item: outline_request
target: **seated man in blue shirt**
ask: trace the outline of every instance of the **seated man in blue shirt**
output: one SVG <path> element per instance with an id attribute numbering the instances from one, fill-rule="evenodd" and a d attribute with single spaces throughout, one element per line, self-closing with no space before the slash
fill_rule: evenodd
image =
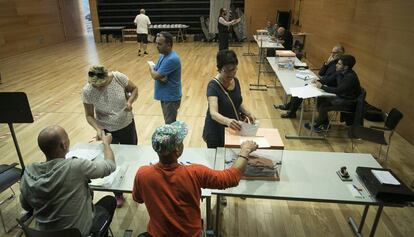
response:
<path id="1" fill-rule="evenodd" d="M 339 45 L 334 46 L 329 57 L 327 61 L 323 63 L 322 67 L 320 69 L 318 74 L 321 79 L 325 79 L 333 75 L 336 71 L 336 65 L 338 61 L 340 56 L 344 54 L 345 50 L 343 46 L 338 44 Z M 284 114 L 281 115 L 281 118 L 294 118 L 296 117 L 296 113 L 303 99 L 296 97 L 292 97 L 290 102 L 286 104 L 276 105 L 274 105 L 275 108 L 289 111 Z"/>
<path id="2" fill-rule="evenodd" d="M 149 68 L 151 76 L 155 80 L 154 91 L 154 99 L 161 101 L 161 105 L 165 122 L 167 124 L 175 122 L 180 105 L 182 93 L 181 76 L 181 63 L 178 54 L 172 50 L 173 44 L 173 36 L 168 32 L 160 32 L 157 36 L 156 42 L 158 51 L 161 55 L 156 65 L 150 65 Z"/>

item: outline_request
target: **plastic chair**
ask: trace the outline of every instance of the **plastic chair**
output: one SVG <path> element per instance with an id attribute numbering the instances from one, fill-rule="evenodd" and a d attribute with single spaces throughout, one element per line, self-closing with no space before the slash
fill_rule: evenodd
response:
<path id="1" fill-rule="evenodd" d="M 345 122 L 347 126 L 363 126 L 365 109 L 365 105 L 366 91 L 365 89 L 361 87 L 361 92 L 359 96 L 358 96 L 354 105 L 347 106 L 345 107 L 341 110 L 335 111 L 336 113 L 335 117 L 337 118 L 338 114 L 340 114 L 340 121 L 342 122 L 346 121 Z"/>
<path id="2" fill-rule="evenodd" d="M 11 200 L 15 197 L 15 193 L 11 186 L 18 182 L 20 179 L 21 173 L 21 169 L 15 167 L 18 163 L 14 163 L 10 165 L 0 165 L 0 193 L 8 189 L 12 190 L 12 195 L 3 200 L 0 201 L 0 206 Z M 7 233 L 11 230 L 7 230 L 4 220 L 3 215 L 0 208 L 0 219 L 2 223 L 5 232 Z"/>
<path id="3" fill-rule="evenodd" d="M 33 229 L 28 227 L 28 226 L 18 219 L 17 220 L 22 229 L 26 237 L 82 237 L 82 236 L 81 232 L 77 229 L 75 228 L 71 228 L 62 230 L 48 231 L 42 231 Z"/>
<path id="4" fill-rule="evenodd" d="M 360 139 L 369 141 L 380 145 L 379 150 L 378 158 L 382 157 L 381 156 L 381 151 L 382 145 L 388 145 L 386 153 L 385 162 L 387 161 L 389 149 L 391 143 L 391 139 L 396 127 L 401 119 L 403 118 L 403 114 L 397 109 L 393 108 L 389 113 L 386 118 L 386 120 L 383 127 L 371 126 L 370 128 L 359 126 L 353 126 L 348 130 L 348 134 L 351 139 L 352 147 L 352 151 L 354 150 L 354 146 L 353 139 Z M 385 131 L 389 131 L 388 142 L 386 138 Z"/>

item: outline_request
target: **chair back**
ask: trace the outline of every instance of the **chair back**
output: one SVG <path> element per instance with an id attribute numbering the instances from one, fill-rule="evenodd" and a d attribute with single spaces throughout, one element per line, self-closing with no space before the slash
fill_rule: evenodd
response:
<path id="1" fill-rule="evenodd" d="M 394 130 L 398 124 L 399 122 L 403 117 L 403 115 L 398 109 L 394 108 L 389 112 L 389 113 L 385 122 L 385 127 L 389 129 Z"/>
<path id="2" fill-rule="evenodd" d="M 24 233 L 26 237 L 82 237 L 82 235 L 79 230 L 75 228 L 71 228 L 62 230 L 48 231 L 42 231 L 33 229 L 29 227 L 20 220 L 18 218 L 17 221 L 23 230 Z"/>
<path id="3" fill-rule="evenodd" d="M 357 99 L 356 104 L 354 118 L 353 126 L 363 126 L 365 110 L 365 105 L 366 91 L 365 89 L 361 87 L 361 91 L 360 94 Z"/>

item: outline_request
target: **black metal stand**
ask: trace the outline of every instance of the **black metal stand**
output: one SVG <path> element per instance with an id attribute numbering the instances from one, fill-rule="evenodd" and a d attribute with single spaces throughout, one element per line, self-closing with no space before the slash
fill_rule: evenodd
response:
<path id="1" fill-rule="evenodd" d="M 16 150 L 16 151 L 18 155 L 19 161 L 22 171 L 22 174 L 25 168 L 24 162 L 21 153 L 15 132 L 13 126 L 13 124 L 12 123 L 8 123 L 9 128 L 11 133 Z"/>
<path id="2" fill-rule="evenodd" d="M 13 123 L 33 123 L 33 118 L 30 107 L 28 99 L 24 92 L 0 92 L 0 123 L 7 123 L 9 127 L 18 156 L 19 162 L 22 169 L 22 175 L 25 168 L 24 162 L 18 143 L 16 135 L 14 130 Z"/>

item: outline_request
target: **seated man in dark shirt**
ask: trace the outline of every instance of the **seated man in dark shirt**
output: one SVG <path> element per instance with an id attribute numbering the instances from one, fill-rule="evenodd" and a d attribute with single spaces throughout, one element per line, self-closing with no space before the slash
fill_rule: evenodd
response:
<path id="1" fill-rule="evenodd" d="M 352 69 L 356 62 L 355 58 L 351 55 L 342 55 L 339 59 L 336 65 L 336 72 L 333 76 L 316 81 L 313 82 L 315 86 L 327 92 L 336 94 L 336 97 L 318 97 L 318 108 L 319 116 L 313 126 L 315 131 L 318 132 L 325 130 L 329 127 L 328 112 L 331 111 L 335 111 L 347 109 L 351 106 L 355 105 L 357 99 L 361 92 L 360 82 L 356 73 Z M 311 128 L 311 124 L 306 122 L 305 127 L 309 129 Z"/>
<path id="2" fill-rule="evenodd" d="M 292 50 L 293 38 L 293 37 L 290 31 L 287 30 L 283 27 L 279 27 L 277 30 L 278 39 L 282 44 L 285 50 Z"/>
<path id="3" fill-rule="evenodd" d="M 321 79 L 327 78 L 333 75 L 336 71 L 336 65 L 338 61 L 340 56 L 344 54 L 345 50 L 343 46 L 338 44 L 339 45 L 334 46 L 329 57 L 327 61 L 323 63 L 322 67 L 320 69 L 318 74 Z M 289 102 L 285 104 L 278 105 L 274 105 L 275 108 L 283 110 L 289 110 L 286 113 L 281 115 L 281 118 L 294 118 L 296 117 L 296 113 L 299 107 L 302 102 L 302 99 L 297 97 L 292 97 L 290 102 Z"/>

